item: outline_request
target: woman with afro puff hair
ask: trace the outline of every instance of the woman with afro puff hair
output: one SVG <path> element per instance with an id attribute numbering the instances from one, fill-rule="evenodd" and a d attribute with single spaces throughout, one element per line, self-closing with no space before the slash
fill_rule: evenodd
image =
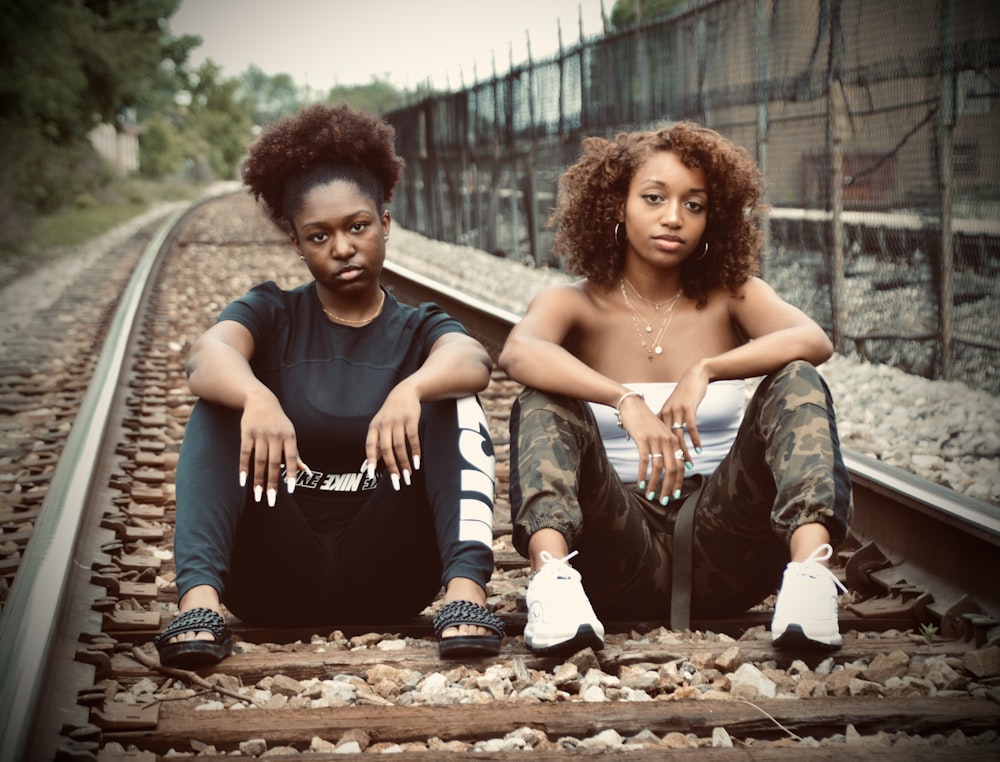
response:
<path id="1" fill-rule="evenodd" d="M 683 121 L 660 129 L 584 139 L 581 157 L 564 173 L 552 218 L 555 251 L 582 280 L 541 290 L 510 334 L 498 362 L 511 378 L 525 385 L 511 414 L 511 504 L 514 545 L 530 560 L 533 573 L 527 589 L 526 644 L 539 652 L 562 652 L 604 645 L 604 619 L 669 619 L 675 629 L 687 628 L 691 619 L 740 614 L 780 588 L 771 628 L 775 647 L 838 648 L 837 581 L 826 562 L 847 531 L 851 507 L 849 479 L 841 457 L 830 393 L 814 366 L 829 358 L 833 349 L 822 328 L 757 277 L 761 245 L 763 177 L 748 153 L 713 130 Z M 747 405 L 744 379 L 765 376 Z"/>
<path id="2" fill-rule="evenodd" d="M 379 284 L 392 224 L 387 206 L 404 165 L 394 150 L 394 130 L 380 119 L 339 106 L 314 105 L 273 125 L 251 146 L 242 170 L 245 184 L 284 231 L 313 280 L 289 291 L 267 281 L 225 307 L 216 322 L 193 345 L 186 367 L 191 391 L 199 398 L 188 422 L 177 468 L 175 556 L 180 615 L 155 640 L 163 664 L 190 667 L 217 661 L 230 653 L 233 640 L 222 616 L 222 605 L 244 622 L 267 626 L 390 622 L 411 617 L 432 603 L 444 585 L 444 603 L 434 621 L 441 656 L 496 655 L 503 635 L 503 622 L 486 608 L 486 586 L 493 569 L 492 519 L 495 458 L 484 414 L 475 395 L 488 385 L 492 366 L 488 352 L 437 305 L 403 306 Z"/>

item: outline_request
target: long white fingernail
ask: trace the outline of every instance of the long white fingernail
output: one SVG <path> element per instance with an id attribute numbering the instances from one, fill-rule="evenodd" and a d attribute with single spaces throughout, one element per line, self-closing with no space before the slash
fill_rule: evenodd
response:
<path id="1" fill-rule="evenodd" d="M 239 483 L 241 487 L 245 487 L 246 485 L 248 475 L 246 471 L 241 471 L 239 475 Z"/>
<path id="2" fill-rule="evenodd" d="M 290 495 L 294 492 L 296 484 L 296 479 L 292 478 L 288 478 L 286 481 L 286 485 L 287 491 Z"/>
<path id="3" fill-rule="evenodd" d="M 408 487 L 411 483 L 411 473 L 407 468 L 402 471 L 403 480 Z"/>
<path id="4" fill-rule="evenodd" d="M 393 488 L 395 491 L 399 491 L 400 487 L 400 479 L 398 474 L 392 473 L 390 476 Z"/>
<path id="5" fill-rule="evenodd" d="M 308 466 L 308 465 L 300 461 L 300 469 L 305 471 L 309 476 L 313 476 L 313 472 L 312 471 Z"/>
<path id="6" fill-rule="evenodd" d="M 413 455 L 413 464 L 414 470 L 419 470 L 421 461 L 420 455 Z"/>
<path id="7" fill-rule="evenodd" d="M 263 493 L 263 489 L 261 485 L 255 485 L 254 490 L 254 496 L 255 502 L 260 502 Z"/>
<path id="8" fill-rule="evenodd" d="M 272 488 L 267 488 L 267 500 L 269 507 L 275 507 L 276 501 L 276 489 Z"/>
<path id="9" fill-rule="evenodd" d="M 369 463 L 368 468 L 367 475 L 369 479 L 374 479 L 375 475 L 375 464 Z"/>
<path id="10" fill-rule="evenodd" d="M 367 457 L 362 463 L 360 468 L 359 470 L 363 472 L 367 469 L 368 465 L 368 462 Z"/>

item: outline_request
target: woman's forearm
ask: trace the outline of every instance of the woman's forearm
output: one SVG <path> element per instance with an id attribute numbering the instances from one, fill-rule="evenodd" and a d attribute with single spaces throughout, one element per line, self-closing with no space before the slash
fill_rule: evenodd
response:
<path id="1" fill-rule="evenodd" d="M 505 347 L 500 359 L 500 365 L 510 378 L 526 386 L 583 400 L 614 406 L 620 398 L 625 388 L 622 384 L 607 377 L 587 365 L 561 346 L 550 342 L 532 339 L 510 339 Z"/>
<path id="2" fill-rule="evenodd" d="M 421 367 L 401 383 L 411 385 L 416 391 L 417 397 L 423 402 L 467 396 L 484 390 L 489 383 L 492 370 L 492 363 L 489 355 L 478 342 L 469 337 L 456 337 L 434 347 Z"/>
<path id="3" fill-rule="evenodd" d="M 733 349 L 702 361 L 710 380 L 742 379 L 769 374 L 795 360 L 803 360 L 817 366 L 832 356 L 832 345 L 823 332 L 806 326 L 798 326 L 772 332 Z"/>
<path id="4" fill-rule="evenodd" d="M 236 349 L 222 342 L 212 342 L 193 350 L 186 366 L 189 387 L 192 393 L 202 399 L 236 409 L 244 409 L 248 399 L 256 395 L 274 395 L 256 376 L 245 357 Z"/>

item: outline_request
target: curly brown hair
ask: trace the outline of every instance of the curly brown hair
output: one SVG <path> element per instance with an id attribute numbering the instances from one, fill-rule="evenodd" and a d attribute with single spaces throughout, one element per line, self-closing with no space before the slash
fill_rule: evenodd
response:
<path id="1" fill-rule="evenodd" d="M 405 163 L 395 152 L 395 129 L 377 116 L 353 110 L 345 105 L 314 104 L 269 126 L 250 147 L 242 168 L 242 179 L 256 200 L 262 200 L 272 220 L 285 230 L 291 231 L 292 215 L 304 194 L 317 185 L 341 178 L 351 181 L 381 209 L 391 198 Z"/>
<path id="2" fill-rule="evenodd" d="M 740 285 L 758 273 L 763 239 L 763 174 L 748 152 L 713 130 L 690 122 L 680 122 L 655 130 L 619 133 L 613 140 L 591 137 L 583 139 L 581 156 L 561 177 L 558 199 L 548 221 L 554 229 L 554 254 L 566 259 L 570 271 L 605 287 L 619 278 L 624 264 L 624 248 L 615 241 L 615 227 L 631 181 L 637 169 L 654 151 L 674 152 L 686 166 L 704 171 L 708 187 L 708 223 L 702 241 L 710 245 L 705 257 L 689 257 L 681 268 L 684 291 L 703 307 L 712 288 L 722 286 L 735 296 Z"/>

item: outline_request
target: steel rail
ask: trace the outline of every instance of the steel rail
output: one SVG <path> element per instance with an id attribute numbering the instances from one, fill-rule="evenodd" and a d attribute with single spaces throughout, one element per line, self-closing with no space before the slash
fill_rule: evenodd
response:
<path id="1" fill-rule="evenodd" d="M 143 252 L 118 305 L 103 348 L 51 480 L 39 516 L 0 617 L 0 739 L 0 762 L 12 762 L 39 757 L 28 751 L 33 737 L 48 734 L 49 729 L 38 727 L 41 723 L 58 723 L 58 717 L 40 718 L 37 711 L 43 689 L 53 665 L 45 663 L 54 643 L 58 621 L 65 604 L 66 583 L 79 560 L 76 555 L 88 499 L 94 487 L 92 481 L 99 459 L 111 409 L 118 387 L 135 320 L 153 266 L 180 219 L 194 207 L 190 206 L 172 213 Z"/>
<path id="2" fill-rule="evenodd" d="M 948 524 L 962 528 L 966 533 L 975 536 L 1000 547 L 1000 507 L 967 497 L 951 489 L 864 455 L 849 448 L 843 448 L 844 459 L 854 483 L 885 494 L 915 510 Z"/>
<path id="3" fill-rule="evenodd" d="M 970 498 L 948 488 L 845 448 L 844 459 L 851 476 L 855 510 L 851 528 L 858 537 L 875 544 L 894 565 L 891 575 L 897 587 L 921 588 L 933 594 L 935 615 L 941 617 L 958 617 L 980 611 L 995 620 L 1000 618 L 1000 507 Z M 946 634 L 955 636 L 961 628 L 950 622 L 946 624 Z"/>

